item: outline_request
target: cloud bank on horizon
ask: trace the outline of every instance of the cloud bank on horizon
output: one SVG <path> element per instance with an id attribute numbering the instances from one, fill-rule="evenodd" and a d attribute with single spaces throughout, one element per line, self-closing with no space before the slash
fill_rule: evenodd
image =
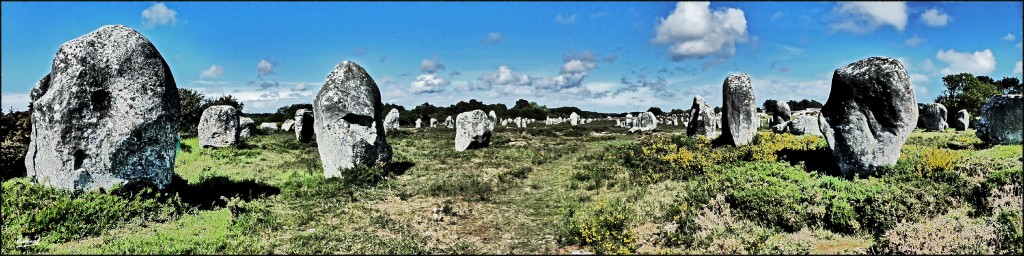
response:
<path id="1" fill-rule="evenodd" d="M 312 102 L 324 78 L 336 64 L 347 59 L 361 64 L 379 84 L 383 101 L 411 107 L 422 104 L 447 105 L 472 99 L 509 105 L 521 97 L 550 107 L 573 106 L 600 112 L 643 111 L 650 107 L 688 109 L 694 96 L 702 96 L 712 105 L 721 105 L 721 84 L 727 75 L 740 72 L 750 74 L 758 104 L 766 99 L 789 100 L 813 99 L 823 102 L 828 98 L 833 70 L 868 56 L 896 57 L 909 71 L 919 102 L 930 102 L 944 89 L 941 79 L 946 74 L 965 72 L 997 78 L 1022 75 L 1021 2 L 754 2 L 530 3 L 332 3 L 328 2 L 194 3 L 185 2 L 45 3 L 2 2 L 2 62 L 2 78 L 3 109 L 26 109 L 32 86 L 49 71 L 56 50 L 63 43 L 108 24 L 123 24 L 133 27 L 153 42 L 171 67 L 178 87 L 198 90 L 210 97 L 230 94 L 244 102 L 248 112 L 272 112 L 284 105 Z M 46 15 L 53 8 L 66 11 L 60 16 Z"/>

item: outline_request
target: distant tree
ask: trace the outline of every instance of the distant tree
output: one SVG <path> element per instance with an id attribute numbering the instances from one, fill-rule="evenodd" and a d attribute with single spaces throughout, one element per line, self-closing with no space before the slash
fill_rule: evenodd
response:
<path id="1" fill-rule="evenodd" d="M 243 113 L 244 103 L 239 102 L 238 100 L 231 95 L 224 95 L 208 102 L 208 106 L 226 105 L 234 107 L 239 114 Z"/>
<path id="2" fill-rule="evenodd" d="M 689 110 L 676 109 L 672 109 L 670 112 L 670 114 L 677 115 L 684 114 Z"/>
<path id="3" fill-rule="evenodd" d="M 507 117 L 510 118 L 518 117 L 531 118 L 539 120 L 544 120 L 549 115 L 549 111 L 546 106 L 540 105 L 535 102 L 531 102 L 524 99 L 518 99 L 512 109 L 507 110 Z"/>
<path id="4" fill-rule="evenodd" d="M 583 111 L 577 107 L 560 107 L 556 108 L 552 108 L 548 110 L 548 113 L 553 117 L 561 117 L 566 118 L 570 117 L 572 113 L 576 113 L 581 116 L 584 111 Z"/>
<path id="5" fill-rule="evenodd" d="M 205 96 L 200 92 L 191 89 L 183 88 L 178 88 L 180 103 L 180 111 L 179 132 L 187 134 L 196 133 L 201 116 L 207 105 L 206 104 Z"/>
<path id="6" fill-rule="evenodd" d="M 425 122 L 428 122 L 431 117 L 436 113 L 438 113 L 438 108 L 432 105 L 428 102 L 426 102 L 418 106 L 417 106 L 410 111 L 411 113 L 410 118 L 410 122 L 414 123 L 416 119 L 421 119 Z"/>
<path id="7" fill-rule="evenodd" d="M 794 100 L 787 101 L 787 105 L 790 107 L 791 111 L 795 111 L 804 110 L 810 108 L 820 108 L 824 105 L 816 100 L 812 100 L 804 99 L 800 101 L 796 101 Z"/>
<path id="8" fill-rule="evenodd" d="M 278 109 L 270 119 L 274 122 L 284 122 L 289 119 L 293 119 L 296 112 L 301 109 L 305 109 L 312 110 L 312 104 L 305 103 L 303 104 L 294 104 L 278 108 Z"/>
<path id="9" fill-rule="evenodd" d="M 31 128 L 31 110 L 25 111 L 15 111 L 12 109 L 5 113 L 0 109 L 0 179 L 5 180 L 16 177 L 22 177 L 26 174 L 24 160 L 30 142 Z"/>
<path id="10" fill-rule="evenodd" d="M 966 109 L 971 116 L 979 116 L 981 107 L 993 96 L 1001 93 L 995 85 L 984 81 L 989 81 L 992 79 L 979 79 L 969 73 L 951 74 L 942 78 L 944 85 L 946 88 L 934 101 L 942 104 L 947 108 L 948 113 L 955 113 L 962 109 Z"/>
<path id="11" fill-rule="evenodd" d="M 769 100 L 765 100 L 762 105 L 762 109 L 767 113 L 772 113 L 776 112 L 775 107 L 778 101 L 773 99 L 767 99 Z"/>
<path id="12" fill-rule="evenodd" d="M 1006 77 L 996 82 L 997 88 L 1004 94 L 1021 94 L 1024 90 L 1024 86 L 1018 78 L 1014 77 Z"/>
<path id="13" fill-rule="evenodd" d="M 715 109 L 713 109 L 715 113 L 720 113 L 722 112 L 722 108 L 717 106 L 715 107 L 713 108 Z"/>
<path id="14" fill-rule="evenodd" d="M 646 111 L 652 113 L 656 116 L 661 116 L 665 114 L 666 113 L 659 108 L 661 107 L 651 107 Z"/>

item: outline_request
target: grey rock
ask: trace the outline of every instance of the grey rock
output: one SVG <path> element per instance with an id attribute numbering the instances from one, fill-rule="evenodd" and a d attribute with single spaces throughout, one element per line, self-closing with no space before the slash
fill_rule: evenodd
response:
<path id="1" fill-rule="evenodd" d="M 281 130 L 286 132 L 288 131 L 292 131 L 294 126 L 295 121 L 293 117 L 292 119 L 285 120 L 281 126 Z"/>
<path id="2" fill-rule="evenodd" d="M 161 55 L 150 41 L 131 28 L 119 25 L 103 27 L 61 45 L 53 60 L 50 72 L 39 81 L 31 91 L 32 117 L 31 139 L 25 159 L 28 178 L 46 186 L 67 190 L 83 191 L 146 183 L 162 188 L 171 182 L 174 168 L 180 112 L 178 91 L 171 72 Z"/>
<path id="3" fill-rule="evenodd" d="M 637 120 L 634 126 L 631 131 L 632 132 L 641 132 L 652 131 L 657 128 L 658 120 L 652 112 L 645 112 L 638 115 Z"/>
<path id="4" fill-rule="evenodd" d="M 1012 94 L 1008 95 L 996 95 L 989 99 L 987 103 L 983 106 L 980 115 L 981 119 L 977 125 L 976 135 L 983 141 L 990 144 L 1000 144 L 1005 145 L 1022 144 L 1022 127 L 1024 120 L 1022 109 L 1024 106 L 1024 101 L 1021 94 Z"/>
<path id="5" fill-rule="evenodd" d="M 715 122 L 716 118 L 714 111 L 704 100 L 701 96 L 695 96 L 690 111 L 691 115 L 687 127 L 687 136 L 694 136 L 701 135 L 707 138 L 712 139 L 717 136 L 717 132 L 715 128 Z"/>
<path id="6" fill-rule="evenodd" d="M 957 131 L 964 131 L 969 127 L 970 121 L 970 115 L 967 111 L 966 109 L 961 109 L 961 110 L 957 112 L 956 119 L 952 122 L 951 123 L 952 128 L 953 128 Z"/>
<path id="7" fill-rule="evenodd" d="M 756 133 L 760 120 L 756 115 L 755 97 L 753 95 L 751 82 L 749 76 L 745 74 L 734 74 L 728 76 L 723 83 L 722 135 L 726 137 L 729 143 L 735 146 L 742 146 L 750 143 L 753 139 Z"/>
<path id="8" fill-rule="evenodd" d="M 579 124 L 580 120 L 580 116 L 575 112 L 574 112 L 570 114 L 569 120 L 572 126 L 575 126 Z"/>
<path id="9" fill-rule="evenodd" d="M 383 106 L 379 89 L 372 77 L 360 66 L 354 62 L 344 61 L 336 66 L 326 79 L 313 103 L 315 117 L 314 124 L 318 149 L 323 164 L 325 177 L 340 177 L 344 175 L 340 170 L 351 168 L 360 164 L 370 166 L 390 164 L 392 157 L 392 147 L 387 143 L 383 126 L 383 119 L 380 114 Z"/>
<path id="10" fill-rule="evenodd" d="M 239 139 L 245 139 L 251 137 L 254 133 L 256 128 L 254 120 L 250 118 L 246 117 L 239 117 L 238 128 L 237 126 Z"/>
<path id="11" fill-rule="evenodd" d="M 233 146 L 239 141 L 239 119 L 235 108 L 227 105 L 209 106 L 203 111 L 198 128 L 198 133 L 199 145 L 202 147 L 213 147 L 217 148 Z"/>
<path id="12" fill-rule="evenodd" d="M 417 129 L 422 128 L 422 120 L 421 118 L 417 118 L 415 121 L 415 128 Z"/>
<path id="13" fill-rule="evenodd" d="M 444 123 L 447 129 L 448 128 L 454 128 L 455 123 L 453 118 L 451 117 L 453 116 L 447 116 L 445 121 Z"/>
<path id="14" fill-rule="evenodd" d="M 923 123 L 924 129 L 928 131 L 942 131 L 949 127 L 946 121 L 947 114 L 947 110 L 944 105 L 937 103 L 931 103 L 923 106 L 921 109 L 919 120 Z"/>
<path id="15" fill-rule="evenodd" d="M 774 112 L 770 123 L 769 124 L 772 128 L 773 132 L 780 133 L 785 133 L 788 129 L 788 123 L 791 119 L 792 113 L 787 103 L 782 101 L 775 101 L 775 104 L 771 106 L 770 112 Z M 778 125 L 783 124 L 781 127 Z"/>
<path id="16" fill-rule="evenodd" d="M 487 129 L 493 132 L 495 125 L 498 121 L 498 118 L 495 111 L 493 110 L 491 110 L 488 114 L 488 116 L 489 120 Z M 525 121 L 522 126 L 525 127 Z"/>
<path id="17" fill-rule="evenodd" d="M 399 119 L 400 115 L 398 109 L 391 109 L 387 115 L 386 116 L 383 123 L 384 127 L 385 133 L 393 129 L 398 129 L 399 127 Z"/>
<path id="18" fill-rule="evenodd" d="M 799 115 L 794 119 L 788 122 L 788 132 L 794 135 L 808 135 L 823 136 L 820 129 L 819 121 L 819 117 L 816 115 Z"/>
<path id="19" fill-rule="evenodd" d="M 303 109 L 298 109 L 294 117 L 293 129 L 295 133 L 297 140 L 301 142 L 310 142 L 313 137 L 315 132 L 314 123 L 315 119 L 313 110 Z"/>
<path id="20" fill-rule="evenodd" d="M 280 130 L 278 124 L 273 122 L 266 122 L 262 123 L 258 126 L 259 130 L 260 130 L 266 133 L 277 132 Z"/>
<path id="21" fill-rule="evenodd" d="M 467 149 L 484 147 L 488 146 L 491 138 L 492 132 L 488 127 L 493 127 L 493 123 L 488 115 L 481 110 L 474 110 L 461 113 L 456 116 L 455 151 L 464 151 Z"/>
<path id="22" fill-rule="evenodd" d="M 436 118 L 430 118 L 430 127 L 432 128 L 436 128 L 438 121 Z"/>
<path id="23" fill-rule="evenodd" d="M 907 72 L 899 61 L 884 57 L 870 57 L 835 70 L 829 98 L 820 112 L 819 125 L 843 175 L 873 175 L 877 167 L 895 164 L 900 155 L 900 149 L 913 129 L 918 117 L 918 110 L 914 90 Z"/>

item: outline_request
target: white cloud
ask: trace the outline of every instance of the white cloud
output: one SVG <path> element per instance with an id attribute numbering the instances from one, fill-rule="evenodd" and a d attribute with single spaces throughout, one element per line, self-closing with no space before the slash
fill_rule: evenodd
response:
<path id="1" fill-rule="evenodd" d="M 1017 63 L 1016 61 L 1015 67 L 1013 71 L 1014 74 L 1022 74 L 1022 61 L 1018 61 Z"/>
<path id="2" fill-rule="evenodd" d="M 517 74 L 506 65 L 502 65 L 493 73 L 483 73 L 477 80 L 479 89 L 490 88 L 494 85 L 529 85 L 531 81 L 528 75 L 522 74 Z"/>
<path id="3" fill-rule="evenodd" d="M 17 110 L 15 111 L 27 110 L 27 107 L 31 102 L 30 92 L 18 93 L 11 93 L 5 92 L 2 94 L 0 94 L 0 100 L 4 104 L 2 105 L 3 109 L 0 111 L 4 111 L 5 113 L 10 110 Z"/>
<path id="4" fill-rule="evenodd" d="M 612 82 L 592 82 L 584 84 L 584 87 L 589 90 L 596 92 L 600 92 L 609 91 L 618 87 L 620 83 Z"/>
<path id="5" fill-rule="evenodd" d="M 909 76 L 913 84 L 914 83 L 918 83 L 927 82 L 930 80 L 926 75 L 918 73 L 909 73 Z"/>
<path id="6" fill-rule="evenodd" d="M 441 63 L 439 59 L 436 56 L 431 59 L 426 59 L 422 60 L 419 69 L 422 73 L 431 74 L 436 73 L 437 71 L 445 69 L 445 65 Z"/>
<path id="7" fill-rule="evenodd" d="M 917 35 L 915 35 L 905 41 L 906 45 L 911 46 L 916 46 L 926 41 L 925 39 Z"/>
<path id="8" fill-rule="evenodd" d="M 816 100 L 822 103 L 825 103 L 831 90 L 831 82 L 829 78 L 818 77 L 818 79 L 806 80 L 796 80 L 785 77 L 778 77 L 768 76 L 764 77 L 751 75 L 751 82 L 753 86 L 756 104 L 759 104 L 768 99 L 772 99 L 784 101 L 793 100 L 799 101 L 803 99 Z M 717 95 L 702 95 L 707 101 L 710 97 L 712 98 Z M 828 77 L 832 76 L 830 71 Z M 720 90 L 716 92 L 720 94 Z"/>
<path id="9" fill-rule="evenodd" d="M 501 33 L 497 32 L 490 32 L 487 37 L 483 40 L 482 41 L 483 44 L 488 45 L 492 44 L 497 43 L 503 40 L 503 37 Z"/>
<path id="10" fill-rule="evenodd" d="M 1002 37 L 1003 40 L 1008 41 L 1012 41 L 1016 39 L 1015 35 L 1011 33 L 1009 33 Z"/>
<path id="11" fill-rule="evenodd" d="M 177 12 L 173 10 L 168 8 L 164 3 L 156 3 L 151 6 L 142 12 L 142 18 L 144 27 L 148 28 L 152 28 L 156 26 L 169 24 L 174 25 L 177 23 Z"/>
<path id="12" fill-rule="evenodd" d="M 262 77 L 273 73 L 273 71 L 275 64 L 271 61 L 267 59 L 261 59 L 259 63 L 257 64 L 258 72 L 258 77 Z"/>
<path id="13" fill-rule="evenodd" d="M 943 74 L 954 74 L 963 72 L 967 72 L 976 75 L 986 75 L 995 70 L 996 60 L 991 50 L 987 49 L 983 51 L 976 51 L 973 53 L 963 53 L 952 50 L 944 51 L 940 49 L 936 56 L 937 59 L 948 64 L 948 66 L 940 71 Z"/>
<path id="14" fill-rule="evenodd" d="M 434 93 L 443 92 L 450 83 L 448 79 L 436 76 L 437 74 L 431 73 L 419 75 L 415 80 L 410 83 L 410 87 L 413 92 L 417 94 L 428 93 Z"/>
<path id="15" fill-rule="evenodd" d="M 223 76 L 224 71 L 222 66 L 216 65 L 212 65 L 211 67 L 206 70 L 202 71 L 200 75 L 200 78 L 219 78 Z"/>
<path id="16" fill-rule="evenodd" d="M 575 24 L 576 22 L 576 14 L 573 14 L 565 16 L 564 16 L 560 14 L 556 16 L 556 22 L 562 24 Z"/>
<path id="17" fill-rule="evenodd" d="M 922 63 L 921 67 L 923 71 L 934 71 L 935 69 L 934 63 L 930 60 L 932 59 L 927 59 Z"/>
<path id="18" fill-rule="evenodd" d="M 304 81 L 297 83 L 290 89 L 293 91 L 303 91 L 307 90 L 307 83 Z"/>
<path id="19" fill-rule="evenodd" d="M 951 21 L 951 17 L 947 14 L 937 8 L 933 8 L 926 11 L 920 16 L 920 20 L 928 26 L 933 27 L 941 27 L 947 25 Z"/>
<path id="20" fill-rule="evenodd" d="M 855 33 L 861 34 L 873 31 L 883 25 L 889 25 L 902 32 L 905 28 L 908 20 L 907 7 L 905 2 L 845 2 L 838 5 L 834 12 L 840 16 L 841 21 L 837 23 L 832 24 L 832 29 L 837 30 L 843 30 Z"/>
<path id="21" fill-rule="evenodd" d="M 722 9 L 711 11 L 709 2 L 678 2 L 674 11 L 669 16 L 658 21 L 656 27 L 656 35 L 652 42 L 659 44 L 670 44 L 669 51 L 673 60 L 677 61 L 689 58 L 700 58 L 705 56 L 714 55 L 721 57 L 730 57 L 735 55 L 735 43 L 740 42 L 746 42 L 747 36 L 747 23 L 743 10 L 732 8 Z"/>

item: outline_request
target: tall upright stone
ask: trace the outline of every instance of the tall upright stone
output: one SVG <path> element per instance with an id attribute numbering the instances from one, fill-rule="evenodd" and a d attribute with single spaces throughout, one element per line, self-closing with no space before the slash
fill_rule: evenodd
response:
<path id="1" fill-rule="evenodd" d="M 436 118 L 430 118 L 430 119 L 429 123 L 431 128 L 436 128 L 438 121 Z"/>
<path id="2" fill-rule="evenodd" d="M 925 104 L 921 110 L 924 110 L 920 114 L 920 119 L 923 125 L 925 130 L 930 131 L 942 131 L 949 127 L 946 120 L 947 114 L 947 110 L 944 105 L 937 103 L 931 103 L 929 104 Z"/>
<path id="3" fill-rule="evenodd" d="M 281 126 L 281 131 L 286 131 L 284 132 L 291 131 L 292 131 L 294 126 L 295 121 L 294 118 L 289 119 L 285 120 Z"/>
<path id="4" fill-rule="evenodd" d="M 488 124 L 488 130 L 493 132 L 495 126 L 498 121 L 498 118 L 495 111 L 493 110 L 491 110 L 488 114 L 489 121 Z M 522 125 L 525 126 L 525 125 L 526 124 Z"/>
<path id="5" fill-rule="evenodd" d="M 248 117 L 238 117 L 238 133 L 239 139 L 246 139 L 254 135 L 256 128 L 254 120 Z"/>
<path id="6" fill-rule="evenodd" d="M 453 117 L 451 116 L 447 116 L 445 122 L 446 129 L 447 128 L 454 128 L 455 123 Z"/>
<path id="7" fill-rule="evenodd" d="M 569 120 L 572 126 L 576 126 L 578 125 L 580 121 L 580 117 L 576 112 L 572 112 L 570 115 Z"/>
<path id="8" fill-rule="evenodd" d="M 1021 109 L 1024 108 L 1024 101 L 1021 94 L 1011 94 L 1009 95 L 996 95 L 989 99 L 985 105 L 983 105 L 980 115 L 981 119 L 978 123 L 976 129 L 976 134 L 982 141 L 992 144 L 1001 144 L 1005 145 L 1022 144 L 1022 132 L 1024 132 L 1022 121 L 1024 114 Z"/>
<path id="9" fill-rule="evenodd" d="M 467 149 L 484 147 L 488 146 L 493 132 L 488 128 L 493 126 L 490 117 L 481 110 L 473 110 L 458 114 L 456 118 L 455 151 L 464 151 Z"/>
<path id="10" fill-rule="evenodd" d="M 899 61 L 884 57 L 870 57 L 835 70 L 833 77 L 830 95 L 820 112 L 819 124 L 834 157 L 843 174 L 864 176 L 873 174 L 880 166 L 895 164 L 900 155 L 900 149 L 915 126 L 918 116 L 918 110 L 914 90 L 907 72 Z"/>
<path id="11" fill-rule="evenodd" d="M 723 83 L 722 133 L 727 138 L 727 142 L 735 146 L 742 146 L 750 143 L 756 134 L 757 128 L 760 123 L 760 119 L 756 115 L 756 107 L 750 79 L 748 75 L 744 74 L 734 74 L 728 76 Z"/>
<path id="12" fill-rule="evenodd" d="M 202 113 L 198 127 L 198 132 L 197 136 L 201 147 L 212 147 L 216 148 L 233 146 L 239 141 L 239 119 L 235 108 L 227 105 L 208 106 Z"/>
<path id="13" fill-rule="evenodd" d="M 312 110 L 304 109 L 298 109 L 294 117 L 294 121 L 293 128 L 297 139 L 301 142 L 310 142 L 315 132 L 314 129 L 314 113 Z"/>
<path id="14" fill-rule="evenodd" d="M 399 127 L 399 119 L 400 115 L 398 109 L 394 108 L 389 111 L 389 112 L 386 116 L 383 123 L 384 127 L 385 133 L 393 129 L 398 129 Z"/>
<path id="15" fill-rule="evenodd" d="M 422 128 L 422 120 L 421 118 L 417 118 L 415 121 L 415 128 L 417 129 Z"/>
<path id="16" fill-rule="evenodd" d="M 630 128 L 629 132 L 641 132 L 652 131 L 657 128 L 658 120 L 655 115 L 651 112 L 645 112 L 641 113 L 637 116 L 635 125 L 631 128 Z"/>
<path id="17" fill-rule="evenodd" d="M 717 136 L 717 132 L 715 128 L 715 115 L 714 111 L 704 100 L 701 96 L 695 96 L 690 111 L 690 119 L 687 126 L 687 136 L 694 136 L 701 135 L 707 138 L 712 139 Z"/>
<path id="18" fill-rule="evenodd" d="M 379 89 L 372 77 L 360 66 L 354 62 L 344 61 L 337 65 L 325 80 L 313 103 L 315 134 L 325 177 L 341 177 L 347 174 L 341 171 L 359 165 L 375 166 L 381 164 L 385 165 L 390 163 L 392 158 L 392 148 L 386 140 L 381 113 L 383 106 Z"/>
<path id="19" fill-rule="evenodd" d="M 953 128 L 957 131 L 965 131 L 969 126 L 970 119 L 970 115 L 966 109 L 962 109 L 956 113 L 956 119 L 952 122 L 951 123 L 952 128 Z"/>
<path id="20" fill-rule="evenodd" d="M 787 132 L 792 113 L 787 103 L 783 101 L 774 101 L 775 105 L 767 106 L 773 108 L 769 111 L 774 112 L 770 123 L 769 124 L 773 132 L 778 133 L 783 133 Z"/>
<path id="21" fill-rule="evenodd" d="M 43 185 L 68 190 L 83 191 L 146 183 L 162 188 L 171 182 L 174 166 L 180 115 L 179 94 L 171 72 L 161 55 L 150 41 L 133 29 L 120 25 L 109 25 L 62 44 L 53 60 L 50 72 L 39 81 L 31 91 L 31 139 L 25 160 L 28 178 Z"/>

